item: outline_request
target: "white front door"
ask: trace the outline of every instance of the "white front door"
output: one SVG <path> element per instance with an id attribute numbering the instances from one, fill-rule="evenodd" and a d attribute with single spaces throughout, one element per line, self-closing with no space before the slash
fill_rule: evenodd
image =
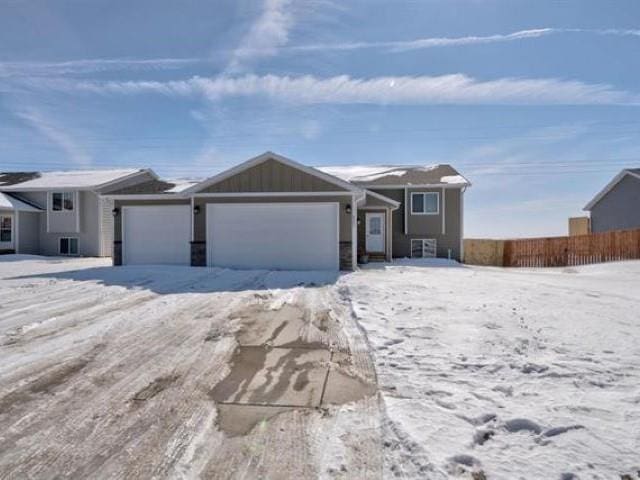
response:
<path id="1" fill-rule="evenodd" d="M 366 252 L 384 252 L 385 250 L 384 236 L 385 237 L 384 213 L 365 213 L 366 243 Z"/>

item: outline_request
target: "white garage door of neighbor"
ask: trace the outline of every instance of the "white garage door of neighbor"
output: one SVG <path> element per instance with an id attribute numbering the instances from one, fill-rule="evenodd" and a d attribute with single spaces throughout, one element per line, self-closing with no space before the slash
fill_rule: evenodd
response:
<path id="1" fill-rule="evenodd" d="M 173 264 L 190 265 L 191 211 L 189 205 L 169 205 L 167 206 L 132 206 L 123 208 L 123 245 L 123 264 Z"/>
<path id="2" fill-rule="evenodd" d="M 208 265 L 234 268 L 257 269 L 305 270 L 339 270 L 338 241 L 338 203 L 263 203 L 261 204 L 208 204 L 207 209 L 207 251 Z"/>

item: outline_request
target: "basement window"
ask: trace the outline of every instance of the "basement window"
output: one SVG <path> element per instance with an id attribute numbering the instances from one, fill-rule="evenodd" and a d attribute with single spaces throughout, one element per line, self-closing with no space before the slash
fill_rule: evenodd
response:
<path id="1" fill-rule="evenodd" d="M 63 237 L 59 239 L 59 255 L 78 255 L 78 238 L 74 237 Z"/>
<path id="2" fill-rule="evenodd" d="M 411 258 L 435 258 L 437 254 L 437 243 L 436 239 L 411 239 Z"/>

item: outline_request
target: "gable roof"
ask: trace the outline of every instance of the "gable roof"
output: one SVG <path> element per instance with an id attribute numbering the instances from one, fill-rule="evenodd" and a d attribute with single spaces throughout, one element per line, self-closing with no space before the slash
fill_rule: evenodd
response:
<path id="1" fill-rule="evenodd" d="M 269 160 L 274 160 L 288 166 L 299 170 L 307 174 L 314 176 L 348 191 L 357 193 L 361 193 L 362 189 L 340 178 L 327 173 L 315 168 L 306 166 L 285 157 L 269 151 L 222 172 L 199 183 L 184 191 L 183 193 L 197 193 L 202 190 L 246 170 Z"/>
<path id="2" fill-rule="evenodd" d="M 447 185 L 463 187 L 472 184 L 450 165 L 446 164 L 423 166 L 410 165 L 398 166 L 384 165 L 380 166 L 368 165 L 334 166 L 318 167 L 319 170 L 355 184 L 369 187 L 384 186 L 439 185 Z"/>
<path id="3" fill-rule="evenodd" d="M 0 173 L 0 190 L 7 191 L 28 191 L 49 190 L 53 188 L 70 189 L 90 189 L 101 188 L 133 176 L 146 172 L 156 177 L 155 173 L 147 169 L 130 169 L 86 170 L 54 171 L 50 172 L 24 172 L 18 173 L 12 172 Z"/>
<path id="4" fill-rule="evenodd" d="M 17 211 L 34 212 L 38 212 L 42 211 L 42 210 L 34 206 L 19 199 L 12 195 L 0 192 L 0 210 L 10 210 Z"/>
<path id="5" fill-rule="evenodd" d="M 608 193 L 621 181 L 628 175 L 630 175 L 636 178 L 640 179 L 640 168 L 633 168 L 631 169 L 625 169 L 620 172 L 599 192 L 596 195 L 583 209 L 585 211 L 589 211 Z"/>

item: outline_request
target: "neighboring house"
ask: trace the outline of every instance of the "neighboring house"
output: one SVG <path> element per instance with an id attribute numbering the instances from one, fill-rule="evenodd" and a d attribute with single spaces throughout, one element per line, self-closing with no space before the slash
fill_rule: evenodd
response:
<path id="1" fill-rule="evenodd" d="M 110 191 L 106 197 L 115 201 L 114 264 L 184 264 L 244 268 L 320 270 L 353 269 L 359 252 L 376 258 L 439 256 L 459 259 L 462 254 L 463 192 L 470 183 L 448 165 L 429 167 L 308 167 L 276 154 L 268 152 L 199 183 L 179 185 L 154 178 L 146 182 Z"/>
<path id="2" fill-rule="evenodd" d="M 22 172 L 0 173 L 0 252 L 14 252 L 24 254 L 98 256 L 111 256 L 113 241 L 113 201 L 100 195 L 113 189 L 151 180 L 157 178 L 152 171 L 138 169 L 112 170 L 46 172 Z"/>
<path id="3" fill-rule="evenodd" d="M 595 233 L 614 230 L 635 229 L 640 228 L 640 168 L 623 170 L 617 175 L 585 206 L 584 210 L 590 212 L 591 222 L 591 231 Z"/>

